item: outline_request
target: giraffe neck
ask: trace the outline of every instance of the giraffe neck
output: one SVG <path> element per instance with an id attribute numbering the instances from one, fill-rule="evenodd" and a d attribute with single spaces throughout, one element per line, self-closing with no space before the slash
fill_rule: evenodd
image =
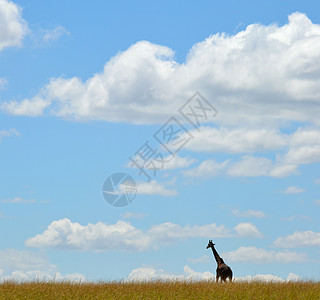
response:
<path id="1" fill-rule="evenodd" d="M 213 254 L 218 265 L 223 262 L 223 261 L 216 250 L 214 246 L 210 247 L 212 248 Z"/>

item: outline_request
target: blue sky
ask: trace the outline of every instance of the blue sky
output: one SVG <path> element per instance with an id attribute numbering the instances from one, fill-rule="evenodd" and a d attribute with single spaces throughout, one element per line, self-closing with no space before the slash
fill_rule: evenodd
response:
<path id="1" fill-rule="evenodd" d="M 17 279 L 52 278 L 98 280 L 153 278 L 210 278 L 214 276 L 216 265 L 211 252 L 205 248 L 209 239 L 213 239 L 219 252 L 238 278 L 293 279 L 302 278 L 319 279 L 320 234 L 318 217 L 320 208 L 320 125 L 319 121 L 320 27 L 319 6 L 313 1 L 290 1 L 259 3 L 255 1 L 199 2 L 170 2 L 152 3 L 148 1 L 107 3 L 103 0 L 90 3 L 70 1 L 14 1 L 0 0 L 0 188 L 0 212 L 1 234 L 0 277 Z M 103 198 L 102 187 L 109 175 L 124 172 L 132 176 L 137 186 L 137 195 L 127 207 L 113 207 Z M 153 137 L 171 117 L 179 122 L 188 131 L 177 138 L 193 137 L 172 157 Z M 130 165 L 130 157 L 134 159 L 140 156 L 138 150 L 147 142 L 166 161 L 155 174 L 149 167 L 150 180 Z M 178 111 L 197 92 L 218 112 L 201 119 L 196 129 Z"/>

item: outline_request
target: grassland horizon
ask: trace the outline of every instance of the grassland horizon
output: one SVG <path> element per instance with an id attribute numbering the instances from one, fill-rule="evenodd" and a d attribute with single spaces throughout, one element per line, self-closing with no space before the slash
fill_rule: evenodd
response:
<path id="1" fill-rule="evenodd" d="M 154 281 L 132 281 L 88 282 L 77 282 L 31 281 L 25 282 L 5 281 L 0 284 L 0 299 L 320 299 L 320 281 L 295 281 L 275 282 L 249 281 L 218 283 L 212 280 L 204 281 L 184 281 L 178 280 L 162 281 L 156 280 Z"/>

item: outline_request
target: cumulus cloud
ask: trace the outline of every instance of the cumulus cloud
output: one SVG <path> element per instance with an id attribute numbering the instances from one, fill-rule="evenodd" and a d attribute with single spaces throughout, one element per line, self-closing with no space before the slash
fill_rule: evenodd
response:
<path id="1" fill-rule="evenodd" d="M 263 157 L 245 156 L 239 161 L 235 162 L 231 165 L 229 167 L 227 170 L 227 174 L 234 177 L 241 177 L 245 176 L 246 177 L 267 176 L 272 168 L 272 161 L 269 159 Z"/>
<path id="2" fill-rule="evenodd" d="M 236 209 L 232 210 L 232 212 L 235 216 L 240 217 L 250 217 L 261 218 L 265 218 L 266 216 L 265 212 L 253 210 L 241 211 L 237 210 L 239 209 Z"/>
<path id="3" fill-rule="evenodd" d="M 0 34 L 0 51 L 7 47 L 20 46 L 22 41 L 28 30 L 27 23 L 23 19 L 21 15 L 21 9 L 18 5 L 11 1 L 4 0 L 0 0 L 0 29 L 1 27 Z"/>
<path id="4" fill-rule="evenodd" d="M 115 224 L 110 225 L 100 222 L 93 224 L 89 224 L 84 226 L 78 223 L 74 223 L 65 218 L 57 221 L 53 221 L 44 232 L 26 240 L 25 245 L 29 247 L 49 247 L 69 250 L 88 251 L 144 251 L 150 249 L 156 249 L 164 245 L 172 243 L 178 240 L 192 238 L 201 237 L 205 238 L 226 237 L 230 235 L 228 230 L 223 225 L 219 226 L 214 223 L 205 225 L 183 226 L 169 222 L 152 226 L 145 232 L 136 228 L 129 223 L 124 221 L 119 221 Z"/>
<path id="5" fill-rule="evenodd" d="M 303 164 L 308 164 L 320 162 L 320 132 L 319 128 L 311 128 L 299 127 L 296 131 L 291 134 L 285 134 L 273 129 L 268 128 L 264 129 L 236 128 L 220 128 L 202 127 L 199 132 L 191 131 L 195 138 L 185 145 L 187 149 L 195 151 L 204 151 L 214 153 L 247 154 L 238 159 L 230 159 L 223 170 L 225 174 L 235 177 L 249 177 L 268 176 L 281 178 L 294 174 L 299 174 L 299 166 Z M 247 153 L 258 153 L 265 152 L 272 153 L 275 159 L 252 155 Z"/>
<path id="6" fill-rule="evenodd" d="M 12 114 L 27 115 L 52 115 L 77 119 L 96 119 L 110 121 L 120 121 L 136 123 L 147 123 L 162 122 L 177 111 L 196 90 L 202 91 L 205 97 L 211 101 L 218 110 L 217 123 L 224 125 L 255 124 L 266 125 L 286 121 L 305 121 L 318 123 L 320 94 L 319 81 L 320 59 L 320 26 L 311 22 L 305 14 L 294 13 L 289 16 L 289 22 L 282 26 L 253 24 L 235 35 L 215 34 L 192 47 L 184 64 L 179 64 L 174 59 L 174 52 L 170 48 L 145 41 L 138 42 L 126 50 L 118 54 L 105 64 L 104 71 L 84 81 L 79 78 L 54 78 L 33 98 L 18 102 L 12 101 L 2 105 L 2 109 Z"/>
<path id="7" fill-rule="evenodd" d="M 282 192 L 285 194 L 296 194 L 304 192 L 305 190 L 296 186 L 290 186 L 286 188 L 287 189 Z"/>
<path id="8" fill-rule="evenodd" d="M 251 247 L 241 247 L 236 250 L 228 252 L 223 253 L 222 255 L 226 261 L 235 262 L 252 263 L 256 264 L 277 263 L 300 263 L 304 262 L 308 260 L 306 254 L 302 254 L 295 252 L 291 252 L 287 250 L 285 251 L 269 251 L 265 249 L 261 248 Z"/>
<path id="9" fill-rule="evenodd" d="M 210 271 L 202 272 L 197 272 L 193 270 L 187 265 L 185 265 L 182 274 L 174 274 L 167 272 L 162 269 L 156 269 L 151 267 L 147 268 L 138 268 L 133 270 L 127 277 L 126 281 L 148 281 L 161 280 L 165 281 L 170 280 L 190 281 L 209 280 L 214 278 L 214 276 Z"/>
<path id="10" fill-rule="evenodd" d="M 170 189 L 172 190 L 166 188 L 165 185 L 154 180 L 149 181 L 151 182 L 143 182 L 137 183 L 137 193 L 141 195 L 153 195 L 170 196 L 174 196 L 178 195 L 178 192 L 175 190 Z"/>
<path id="11" fill-rule="evenodd" d="M 23 251 L 14 249 L 7 249 L 5 250 L 0 250 L 0 264 L 1 268 L 0 277 L 0 281 L 11 280 L 21 281 L 32 280 L 61 280 L 84 281 L 86 276 L 78 273 L 62 275 L 64 274 L 59 273 L 55 265 L 51 264 L 46 257 L 39 253 L 27 251 Z"/>
<path id="12" fill-rule="evenodd" d="M 313 128 L 298 128 L 296 132 L 294 132 L 290 138 L 289 145 L 289 151 L 285 154 L 283 158 L 282 158 L 285 163 L 301 165 L 299 164 L 308 164 L 313 163 L 320 162 L 320 130 Z"/>
<path id="13" fill-rule="evenodd" d="M 320 233 L 318 232 L 314 232 L 309 230 L 307 231 L 296 231 L 292 234 L 285 237 L 280 237 L 276 240 L 274 241 L 274 245 L 277 247 L 287 248 L 304 247 L 320 247 Z"/>
<path id="14" fill-rule="evenodd" d="M 234 229 L 239 237 L 244 238 L 261 238 L 262 236 L 262 235 L 255 225 L 254 225 L 250 223 L 239 223 Z"/>
<path id="15" fill-rule="evenodd" d="M 156 280 L 163 281 L 173 280 L 180 281 L 206 281 L 215 279 L 215 275 L 208 271 L 203 272 L 199 272 L 195 271 L 187 265 L 185 265 L 182 273 L 178 274 L 174 274 L 166 271 L 162 269 L 156 269 L 152 267 L 145 267 L 139 268 L 132 270 L 126 279 L 126 281 L 142 282 L 148 281 L 152 281 Z M 293 273 L 289 273 L 286 279 L 284 279 L 276 275 L 268 274 L 264 274 L 248 275 L 244 277 L 236 277 L 232 280 L 241 282 L 242 281 L 249 282 L 253 281 L 266 282 L 274 282 L 297 281 L 302 279 L 298 275 Z"/>

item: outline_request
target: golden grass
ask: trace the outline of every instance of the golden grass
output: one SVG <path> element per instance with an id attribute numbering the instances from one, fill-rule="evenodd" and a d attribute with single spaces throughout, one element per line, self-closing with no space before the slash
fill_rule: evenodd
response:
<path id="1" fill-rule="evenodd" d="M 275 299 L 279 300 L 286 299 L 320 299 L 320 282 L 315 282 L 309 281 L 277 283 L 251 282 L 215 283 L 211 281 L 193 282 L 186 282 L 172 281 L 164 282 L 160 281 L 150 282 L 130 283 L 126 282 L 90 283 L 50 282 L 32 282 L 18 283 L 9 281 L 0 284 L 0 299 L 105 299 L 190 299 Z"/>

